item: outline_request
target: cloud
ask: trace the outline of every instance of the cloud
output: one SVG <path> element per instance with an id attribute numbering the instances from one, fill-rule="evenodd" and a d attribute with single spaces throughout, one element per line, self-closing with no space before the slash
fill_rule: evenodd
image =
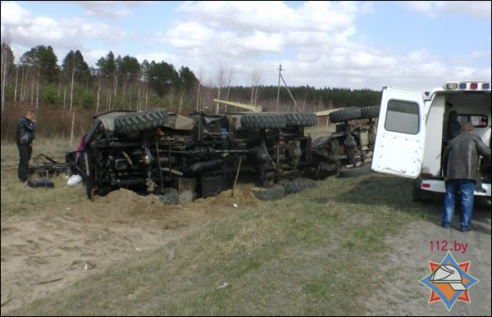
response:
<path id="1" fill-rule="evenodd" d="M 278 68 L 281 63 L 284 77 L 289 85 L 299 86 L 368 88 L 377 89 L 387 85 L 399 85 L 431 88 L 456 75 L 490 76 L 490 53 L 486 48 L 462 49 L 457 57 L 452 46 L 443 54 L 436 49 L 422 47 L 420 42 L 412 47 L 420 49 L 408 52 L 389 51 L 361 40 L 373 36 L 370 28 L 358 30 L 361 15 L 372 14 L 375 8 L 372 2 L 340 2 L 320 1 L 306 2 L 256 1 L 141 2 L 137 1 L 123 2 L 102 1 L 96 2 L 69 1 L 60 3 L 59 8 L 68 8 L 67 3 L 76 4 L 68 10 L 72 16 L 64 15 L 62 19 L 24 9 L 29 7 L 26 3 L 2 2 L 2 40 L 7 33 L 15 43 L 14 52 L 17 57 L 37 45 L 51 45 L 60 60 L 71 50 L 79 49 L 90 66 L 94 66 L 98 59 L 106 56 L 110 50 L 116 55 L 128 55 L 136 57 L 140 62 L 144 60 L 171 63 L 178 69 L 182 66 L 188 67 L 203 79 L 213 82 L 220 67 L 233 70 L 235 84 L 248 85 L 254 72 L 262 78 L 261 82 L 267 86 L 278 82 Z M 483 22 L 483 17 L 490 17 L 490 3 L 464 2 L 405 2 L 412 11 L 434 17 L 451 16 L 459 13 Z M 485 33 L 485 41 L 490 44 L 490 38 Z M 136 15 L 128 19 L 128 14 Z"/>
<path id="2" fill-rule="evenodd" d="M 452 59 L 454 63 L 462 64 L 469 63 L 486 61 L 490 61 L 491 56 L 491 52 L 489 51 L 473 51 L 469 53 L 469 54 L 456 56 Z"/>
<path id="3" fill-rule="evenodd" d="M 33 13 L 26 10 L 15 3 L 2 3 L 2 41 L 6 37 L 16 45 L 22 47 L 13 47 L 16 59 L 30 49 L 38 45 L 46 45 L 52 46 L 59 60 L 63 59 L 65 54 L 70 50 L 81 50 L 84 54 L 90 49 L 87 47 L 88 41 L 97 41 L 101 39 L 105 42 L 114 44 L 130 36 L 125 31 L 120 28 L 99 22 L 92 22 L 79 17 L 57 20 L 43 16 L 36 17 Z"/>
<path id="4" fill-rule="evenodd" d="M 439 1 L 435 3 L 436 7 L 444 12 L 462 15 L 466 15 L 470 17 L 477 18 L 491 18 L 491 1 Z"/>
<path id="5" fill-rule="evenodd" d="M 182 23 L 170 30 L 161 35 L 157 35 L 159 40 L 168 43 L 178 48 L 187 48 L 200 47 L 206 45 L 207 42 L 215 36 L 214 31 L 207 27 L 197 23 L 189 21 L 191 22 Z"/>
<path id="6" fill-rule="evenodd" d="M 474 18 L 491 18 L 491 1 L 409 1 L 411 2 L 404 2 L 407 7 L 416 12 L 427 15 L 433 18 L 448 13 L 468 16 Z"/>
<path id="7" fill-rule="evenodd" d="M 260 31 L 256 31 L 252 34 L 243 38 L 244 42 L 241 43 L 245 49 L 254 50 L 258 50 L 258 48 L 261 48 L 261 51 L 276 52 L 280 52 L 282 45 L 282 37 L 277 33 L 267 33 Z"/>
<path id="8" fill-rule="evenodd" d="M 14 2 L 1 2 L 1 17 L 2 25 L 8 25 L 13 27 L 29 23 L 32 19 L 32 14 L 18 5 Z"/>
<path id="9" fill-rule="evenodd" d="M 335 3 L 331 2 L 305 2 L 296 8 L 288 7 L 285 2 L 267 1 L 261 3 L 248 1 L 228 2 L 184 2 L 176 11 L 181 13 L 180 20 L 162 37 L 165 42 L 181 50 L 184 59 L 189 55 L 207 57 L 213 56 L 213 61 L 220 61 L 224 63 L 231 63 L 234 58 L 246 63 L 260 56 L 274 58 L 283 52 L 291 50 L 300 61 L 318 60 L 322 57 L 323 51 L 347 43 L 349 38 L 355 34 L 356 30 L 353 23 L 357 13 L 370 11 L 372 5 L 366 4 L 361 7 L 354 3 L 348 2 Z M 235 67 L 246 66 L 236 60 Z"/>
<path id="10" fill-rule="evenodd" d="M 260 3 L 253 1 L 199 1 L 195 2 L 184 2 L 176 11 L 187 14 L 188 19 L 215 29 L 235 29 L 239 34 L 243 32 L 247 33 L 253 30 L 262 31 L 268 33 L 284 33 L 290 30 L 303 31 L 317 31 L 330 32 L 339 31 L 351 26 L 357 13 L 361 11 L 369 11 L 370 3 L 359 6 L 355 3 L 349 2 L 309 1 L 304 3 L 297 9 L 287 6 L 285 2 L 277 1 L 264 1 Z"/>
<path id="11" fill-rule="evenodd" d="M 146 5 L 151 1 L 65 1 L 62 3 L 69 4 L 74 4 L 79 6 L 85 9 L 87 15 L 108 18 L 121 18 L 126 17 L 132 14 L 132 10 L 134 7 Z M 43 1 L 46 2 L 51 2 L 55 3 L 58 1 Z"/>

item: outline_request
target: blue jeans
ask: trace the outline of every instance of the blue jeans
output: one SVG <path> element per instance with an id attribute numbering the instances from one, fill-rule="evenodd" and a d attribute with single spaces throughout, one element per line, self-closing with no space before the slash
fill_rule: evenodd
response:
<path id="1" fill-rule="evenodd" d="M 460 192 L 461 201 L 460 202 L 461 209 L 460 220 L 461 229 L 469 229 L 471 222 L 474 200 L 475 180 L 455 179 L 453 180 L 449 180 L 445 182 L 446 194 L 445 193 L 444 205 L 441 218 L 443 223 L 451 224 L 454 214 L 456 195 Z"/>

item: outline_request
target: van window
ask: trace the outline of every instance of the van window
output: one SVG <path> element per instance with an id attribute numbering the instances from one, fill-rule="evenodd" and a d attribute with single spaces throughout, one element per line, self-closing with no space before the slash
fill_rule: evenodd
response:
<path id="1" fill-rule="evenodd" d="M 386 113 L 385 128 L 386 130 L 391 131 L 409 134 L 417 134 L 419 130 L 419 111 L 418 104 L 412 102 L 397 100 L 390 100 L 388 103 L 388 108 Z"/>
<path id="2" fill-rule="evenodd" d="M 486 115 L 468 114 L 458 114 L 457 118 L 461 125 L 462 124 L 466 122 L 470 122 L 475 128 L 480 128 L 487 127 L 488 125 L 488 118 Z"/>

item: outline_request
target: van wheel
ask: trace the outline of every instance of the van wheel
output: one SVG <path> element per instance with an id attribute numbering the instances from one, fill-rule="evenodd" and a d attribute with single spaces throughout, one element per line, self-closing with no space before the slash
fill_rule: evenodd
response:
<path id="1" fill-rule="evenodd" d="M 432 198 L 432 203 L 436 205 L 439 205 L 444 203 L 445 194 L 444 193 L 434 192 Z"/>
<path id="2" fill-rule="evenodd" d="M 434 201 L 434 193 L 429 191 L 421 190 L 420 189 L 421 193 L 421 202 L 425 204 L 432 204 Z"/>
<path id="3" fill-rule="evenodd" d="M 423 202 L 422 201 L 422 192 L 423 192 L 420 188 L 420 182 L 419 180 L 415 180 L 413 183 L 412 192 L 412 202 L 419 203 Z"/>

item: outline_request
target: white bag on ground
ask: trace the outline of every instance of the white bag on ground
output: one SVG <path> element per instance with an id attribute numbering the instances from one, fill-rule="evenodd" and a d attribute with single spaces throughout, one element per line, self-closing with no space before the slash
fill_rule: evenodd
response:
<path id="1" fill-rule="evenodd" d="M 80 175 L 74 174 L 68 180 L 66 185 L 73 186 L 80 183 L 82 181 L 82 177 Z"/>

